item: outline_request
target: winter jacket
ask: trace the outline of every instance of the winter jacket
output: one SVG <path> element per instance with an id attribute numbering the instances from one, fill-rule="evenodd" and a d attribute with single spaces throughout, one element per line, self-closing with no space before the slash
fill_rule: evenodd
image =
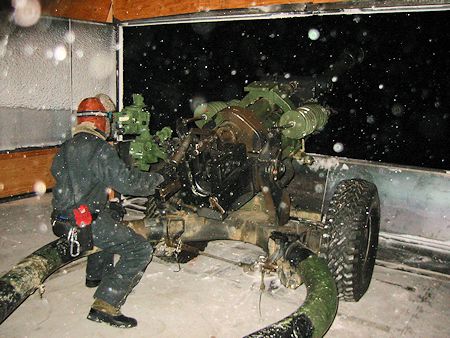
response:
<path id="1" fill-rule="evenodd" d="M 88 205 L 91 213 L 99 213 L 106 207 L 108 196 L 108 187 L 122 194 L 137 196 L 148 196 L 154 194 L 154 189 L 164 180 L 159 173 L 146 173 L 127 166 L 119 157 L 115 149 L 105 140 L 105 136 L 88 125 L 80 125 L 72 138 L 63 143 L 53 161 L 51 171 L 56 181 L 56 185 L 53 189 L 53 198 L 52 202 L 54 214 L 72 218 L 72 210 L 83 204 Z"/>

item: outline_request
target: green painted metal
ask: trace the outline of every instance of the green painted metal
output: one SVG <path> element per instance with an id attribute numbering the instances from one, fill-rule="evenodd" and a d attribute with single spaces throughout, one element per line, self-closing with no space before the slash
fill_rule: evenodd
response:
<path id="1" fill-rule="evenodd" d="M 305 137 L 318 130 L 321 130 L 325 125 L 328 120 L 329 111 L 317 103 L 309 103 L 302 106 L 284 113 L 281 117 L 279 122 L 279 126 L 292 126 L 281 131 L 285 137 L 292 139 L 300 139 Z"/>
<path id="2" fill-rule="evenodd" d="M 305 301 L 296 313 L 305 313 L 311 320 L 314 327 L 313 337 L 322 337 L 333 323 L 337 311 L 338 301 L 337 292 L 333 276 L 329 270 L 325 260 L 316 256 L 311 256 L 300 263 L 297 270 L 307 288 L 307 296 Z"/>
<path id="3" fill-rule="evenodd" d="M 295 105 L 289 98 L 293 91 L 293 87 L 286 85 L 280 84 L 276 82 L 253 82 L 243 89 L 249 93 L 240 101 L 240 106 L 245 108 L 253 104 L 258 100 L 262 98 L 267 100 L 272 106 L 277 105 L 283 112 L 288 111 L 296 108 Z"/>
<path id="4" fill-rule="evenodd" d="M 25 258 L 17 264 L 7 273 L 0 278 L 0 323 L 6 319 L 17 307 L 43 283 L 45 279 L 58 269 L 68 263 L 95 251 L 91 251 L 74 258 L 70 256 L 67 241 L 63 239 L 58 239 L 42 247 Z"/>
<path id="5" fill-rule="evenodd" d="M 143 132 L 132 141 L 130 145 L 130 150 L 129 152 L 134 161 L 134 165 L 138 168 L 143 171 L 149 171 L 150 165 L 158 162 L 161 160 L 167 160 L 167 154 L 164 148 L 159 145 L 155 140 L 155 137 L 151 135 L 149 131 L 147 130 Z M 172 131 L 169 127 L 165 127 L 156 133 L 156 137 L 162 142 L 171 137 Z"/>
<path id="6" fill-rule="evenodd" d="M 159 141 L 162 142 L 163 142 L 171 138 L 172 134 L 172 129 L 168 127 L 165 127 L 160 130 L 156 132 L 156 136 Z"/>
<path id="7" fill-rule="evenodd" d="M 256 81 L 243 88 L 247 93 L 243 100 L 221 101 L 215 101 L 201 104 L 194 110 L 194 117 L 206 116 L 206 118 L 194 122 L 201 129 L 210 121 L 214 121 L 216 126 L 220 125 L 223 121 L 223 116 L 220 112 L 227 108 L 235 106 L 252 111 L 266 129 L 282 127 L 282 157 L 285 158 L 297 153 L 302 147 L 302 139 L 314 132 L 323 128 L 327 121 L 329 114 L 328 110 L 316 103 L 308 103 L 298 107 L 290 100 L 290 96 L 295 92 L 297 86 L 296 82 L 284 83 Z M 161 140 L 171 138 L 171 128 L 156 133 L 156 138 L 149 133 L 150 113 L 145 110 L 145 104 L 143 98 L 140 94 L 133 94 L 133 104 L 124 108 L 121 112 L 114 114 L 115 124 L 122 135 L 137 135 L 130 145 L 130 154 L 135 164 L 140 170 L 149 171 L 150 165 L 166 159 L 166 150 L 160 146 Z"/>
<path id="8" fill-rule="evenodd" d="M 198 116 L 205 115 L 208 119 L 195 122 L 200 129 L 208 122 L 212 120 L 219 126 L 222 121 L 222 114 L 219 112 L 228 107 L 235 106 L 251 110 L 267 129 L 280 127 L 283 128 L 282 133 L 282 145 L 283 149 L 282 156 L 284 158 L 291 156 L 300 150 L 302 145 L 301 140 L 314 132 L 323 128 L 328 121 L 329 111 L 317 103 L 307 103 L 297 108 L 290 98 L 295 91 L 298 84 L 294 82 L 290 83 L 284 83 L 260 81 L 254 81 L 243 89 L 248 92 L 242 100 L 235 100 L 227 102 L 217 101 L 205 103 L 197 107 L 194 112 L 194 116 Z"/>
<path id="9" fill-rule="evenodd" d="M 202 115 L 206 116 L 206 120 L 199 120 L 195 122 L 198 127 L 201 128 L 207 123 L 214 119 L 218 112 L 230 106 L 229 103 L 221 101 L 212 101 L 214 102 L 204 103 L 198 106 L 194 111 L 194 117 L 202 116 Z"/>
<path id="10" fill-rule="evenodd" d="M 150 119 L 150 113 L 145 109 L 146 107 L 143 96 L 140 94 L 132 94 L 133 104 L 128 106 L 124 107 L 122 111 L 113 114 L 113 121 L 119 131 L 123 135 L 138 135 L 148 130 Z"/>
<path id="11" fill-rule="evenodd" d="M 131 143 L 129 152 L 135 166 L 143 171 L 148 171 L 151 165 L 167 158 L 167 153 L 165 148 L 160 145 L 172 136 L 172 128 L 166 127 L 157 132 L 155 136 L 151 135 L 149 130 L 150 114 L 146 109 L 143 96 L 140 94 L 133 94 L 133 104 L 125 107 L 122 111 L 113 114 L 113 120 L 116 130 L 119 135 L 133 135 L 135 137 Z"/>
<path id="12" fill-rule="evenodd" d="M 301 306 L 293 313 L 287 317 L 269 326 L 255 332 L 247 336 L 252 338 L 261 337 L 323 337 L 333 322 L 337 311 L 338 301 L 336 288 L 334 280 L 328 268 L 326 261 L 322 258 L 313 255 L 300 262 L 296 268 L 296 272 L 301 278 L 307 289 L 307 295 L 305 300 Z"/>

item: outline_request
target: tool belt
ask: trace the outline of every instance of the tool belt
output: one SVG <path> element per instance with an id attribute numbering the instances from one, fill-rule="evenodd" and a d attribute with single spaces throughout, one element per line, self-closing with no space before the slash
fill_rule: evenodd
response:
<path id="1" fill-rule="evenodd" d="M 71 257 L 76 257 L 85 252 L 93 249 L 93 245 L 92 224 L 85 224 L 81 227 L 77 225 L 75 221 L 65 216 L 52 213 L 51 219 L 52 223 L 52 229 L 54 234 L 58 237 L 62 238 L 68 242 L 69 248 L 69 252 Z M 92 222 L 98 216 L 94 214 L 92 216 Z"/>

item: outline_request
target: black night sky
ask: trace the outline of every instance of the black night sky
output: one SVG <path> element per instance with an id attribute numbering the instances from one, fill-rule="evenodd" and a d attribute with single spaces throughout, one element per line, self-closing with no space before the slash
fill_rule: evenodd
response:
<path id="1" fill-rule="evenodd" d="M 450 66 L 450 16 L 448 12 L 427 12 L 422 13 L 328 16 L 319 16 L 290 19 L 168 25 L 124 28 L 124 74 L 125 104 L 131 103 L 131 93 L 142 93 L 152 112 L 152 130 L 158 129 L 165 125 L 172 125 L 177 116 L 191 116 L 195 104 L 211 101 L 224 101 L 245 96 L 243 87 L 250 82 L 260 80 L 291 81 L 318 77 L 325 72 L 334 76 L 329 82 L 333 84 L 332 90 L 317 97 L 318 101 L 334 110 L 329 122 L 322 132 L 309 138 L 306 151 L 346 157 L 433 168 L 450 169 L 450 103 L 448 98 Z M 349 70 L 335 74 L 329 68 L 346 54 L 351 53 L 358 62 Z M 336 144 L 343 144 L 343 151 L 336 153 Z"/>

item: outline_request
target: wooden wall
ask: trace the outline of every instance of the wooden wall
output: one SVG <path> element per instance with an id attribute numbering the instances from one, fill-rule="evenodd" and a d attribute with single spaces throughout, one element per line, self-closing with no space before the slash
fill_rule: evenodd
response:
<path id="1" fill-rule="evenodd" d="M 113 12 L 114 18 L 120 21 L 124 21 L 174 15 L 216 10 L 235 9 L 240 9 L 252 7 L 263 6 L 286 4 L 305 3 L 339 2 L 339 0 L 300 0 L 295 1 L 289 0 L 204 0 L 191 0 L 187 1 L 173 0 L 161 0 L 157 1 L 141 0 L 115 0 Z"/>
<path id="2" fill-rule="evenodd" d="M 50 169 L 53 158 L 59 148 L 53 147 L 44 149 L 25 151 L 20 151 L 12 153 L 4 153 L 0 154 L 0 198 L 3 198 L 32 192 L 34 191 L 36 182 L 39 182 L 37 187 L 41 189 L 44 183 L 47 190 L 54 186 L 54 180 L 50 172 Z"/>
<path id="3" fill-rule="evenodd" d="M 45 15 L 100 22 L 112 22 L 113 18 L 119 21 L 126 21 L 184 14 L 216 10 L 238 9 L 262 6 L 303 3 L 312 3 L 343 2 L 344 0 L 254 0 L 151 0 L 93 0 L 89 1 L 81 0 L 41 0 L 42 12 Z"/>
<path id="4" fill-rule="evenodd" d="M 112 0 L 40 0 L 43 15 L 81 20 L 101 22 L 112 22 Z"/>

